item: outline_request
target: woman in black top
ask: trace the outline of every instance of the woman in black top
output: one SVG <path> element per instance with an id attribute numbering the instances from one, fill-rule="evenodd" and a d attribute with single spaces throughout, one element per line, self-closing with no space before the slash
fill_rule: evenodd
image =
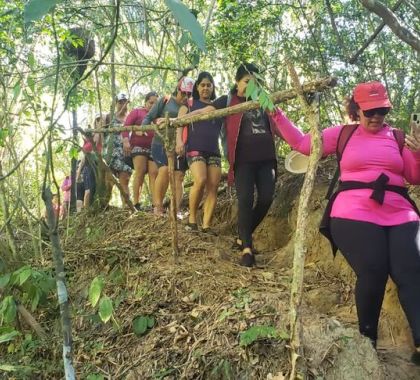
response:
<path id="1" fill-rule="evenodd" d="M 230 166 L 228 177 L 228 183 L 235 184 L 238 203 L 238 231 L 239 237 L 236 241 L 236 245 L 242 250 L 240 265 L 250 267 L 255 265 L 255 253 L 252 242 L 252 235 L 267 213 L 271 205 L 273 199 L 276 177 L 276 169 L 277 165 L 274 141 L 274 135 L 280 136 L 280 132 L 271 118 L 263 109 L 259 108 L 231 115 L 225 117 L 225 129 L 227 141 L 227 153 Z M 196 114 L 200 114 L 246 102 L 246 88 L 251 79 L 255 79 L 255 74 L 259 74 L 259 70 L 254 64 L 244 63 L 239 66 L 235 78 L 236 84 L 228 96 L 223 96 L 215 100 L 212 104 L 193 112 Z M 256 189 L 256 202 L 254 202 L 254 193 Z"/>
<path id="2" fill-rule="evenodd" d="M 178 128 L 177 133 L 177 140 L 176 151 L 180 156 L 185 150 L 189 167 L 193 177 L 194 183 L 189 195 L 189 222 L 186 229 L 193 230 L 198 230 L 197 221 L 197 210 L 206 188 L 206 199 L 204 205 L 204 211 L 202 227 L 204 232 L 210 232 L 210 224 L 216 204 L 217 198 L 217 191 L 221 176 L 221 161 L 218 140 L 222 123 L 222 119 L 214 119 L 207 121 L 203 121 L 190 124 L 187 128 L 187 138 L 183 140 L 182 135 L 182 128 Z M 193 98 L 190 110 L 185 106 L 181 106 L 178 116 L 183 116 L 189 111 L 194 111 L 208 106 L 215 97 L 215 91 L 214 80 L 210 73 L 201 71 L 194 85 L 192 95 Z"/>

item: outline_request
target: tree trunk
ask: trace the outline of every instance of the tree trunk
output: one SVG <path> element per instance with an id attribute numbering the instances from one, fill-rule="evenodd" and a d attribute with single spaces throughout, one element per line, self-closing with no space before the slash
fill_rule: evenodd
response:
<path id="1" fill-rule="evenodd" d="M 63 336 L 63 357 L 65 377 L 66 380 L 75 380 L 75 373 L 73 363 L 71 317 L 70 309 L 66 284 L 63 254 L 58 233 L 56 219 L 53 208 L 52 201 L 52 194 L 48 186 L 44 191 L 42 195 L 47 212 L 47 220 L 49 231 L 49 235 L 52 247 L 53 259 L 54 261 L 58 300 L 60 309 L 61 320 Z"/>
<path id="2" fill-rule="evenodd" d="M 17 258 L 17 250 L 14 236 L 10 221 L 9 214 L 9 208 L 8 203 L 6 197 L 6 193 L 4 183 L 3 181 L 0 181 L 0 207 L 2 211 L 4 221 L 6 230 L 7 241 L 10 249 L 14 258 Z M 0 177 L 2 174 L 2 166 L 0 161 Z"/>
<path id="3" fill-rule="evenodd" d="M 76 181 L 77 161 L 76 159 L 72 157 L 71 160 L 71 191 L 70 204 L 70 208 L 69 212 L 75 212 L 76 210 L 76 205 L 77 201 L 76 192 L 77 186 Z M 78 135 L 77 131 L 78 127 L 77 116 L 77 110 L 74 109 L 71 111 L 72 115 L 72 130 L 73 146 L 77 146 L 77 135 Z M 65 174 L 68 175 L 68 173 Z"/>

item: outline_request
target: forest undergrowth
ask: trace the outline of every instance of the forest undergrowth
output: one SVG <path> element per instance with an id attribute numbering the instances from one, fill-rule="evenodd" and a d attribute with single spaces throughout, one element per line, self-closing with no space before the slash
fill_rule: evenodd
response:
<path id="1" fill-rule="evenodd" d="M 217 235 L 185 231 L 183 223 L 179 223 L 179 246 L 181 255 L 177 264 L 173 259 L 171 244 L 172 235 L 169 220 L 143 212 L 132 214 L 124 210 L 112 208 L 100 214 L 81 213 L 60 230 L 64 250 L 72 314 L 74 358 L 78 379 L 284 379 L 289 370 L 288 339 L 288 316 L 293 238 L 294 205 L 301 179 L 281 172 L 279 179 L 279 191 L 269 215 L 257 232 L 256 245 L 262 252 L 257 258 L 257 269 L 248 270 L 236 265 L 240 254 L 232 248 L 234 232 L 235 208 L 229 195 L 223 193 L 219 199 L 214 231 Z M 406 334 L 391 313 L 385 316 L 381 327 L 386 337 L 379 344 L 378 356 L 368 341 L 358 334 L 350 275 L 332 268 L 333 261 L 329 254 L 320 255 L 319 250 L 328 248 L 318 235 L 311 244 L 306 266 L 304 303 L 301 310 L 304 326 L 303 342 L 308 366 L 308 379 L 417 379 L 420 371 L 408 363 L 409 347 L 403 350 Z M 54 295 L 49 295 L 49 308 L 40 306 L 35 313 L 36 318 L 47 333 L 48 339 L 39 339 L 24 323 L 20 326 L 22 335 L 7 347 L 7 352 L 0 352 L 6 362 L 21 366 L 21 371 L 10 378 L 62 379 L 60 330 L 59 311 Z M 319 195 L 326 189 L 320 184 L 312 204 L 314 209 L 311 227 L 315 232 L 322 202 Z M 40 262 L 33 261 L 33 267 L 41 266 Z M 52 265 L 48 262 L 41 263 L 44 268 Z M 308 237 L 315 233 L 308 230 Z"/>

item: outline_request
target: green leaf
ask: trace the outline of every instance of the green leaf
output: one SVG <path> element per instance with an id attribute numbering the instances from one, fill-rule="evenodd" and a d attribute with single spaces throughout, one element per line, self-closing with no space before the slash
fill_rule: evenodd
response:
<path id="1" fill-rule="evenodd" d="M 150 316 L 149 318 L 148 316 L 147 327 L 150 329 L 154 327 L 155 323 L 155 318 L 152 316 Z"/>
<path id="2" fill-rule="evenodd" d="M 77 147 L 71 147 L 69 152 L 70 158 L 72 158 L 77 159 L 78 157 L 78 151 Z"/>
<path id="3" fill-rule="evenodd" d="M 35 91 L 35 82 L 33 78 L 32 77 L 28 77 L 27 80 L 27 84 L 30 89 L 34 94 Z"/>
<path id="4" fill-rule="evenodd" d="M 13 98 L 15 101 L 18 97 L 21 91 L 21 88 L 18 82 L 14 87 L 13 90 Z"/>
<path id="5" fill-rule="evenodd" d="M 40 300 L 41 293 L 36 287 L 32 298 L 31 305 L 31 311 L 35 311 L 38 305 Z"/>
<path id="6" fill-rule="evenodd" d="M 136 336 L 140 337 L 146 333 L 148 329 L 152 329 L 155 324 L 155 318 L 152 316 L 137 316 L 133 321 L 133 330 Z"/>
<path id="7" fill-rule="evenodd" d="M 93 374 L 89 374 L 86 379 L 87 380 L 104 380 L 104 376 L 100 374 L 96 374 L 97 373 Z"/>
<path id="8" fill-rule="evenodd" d="M 31 275 L 32 273 L 32 269 L 30 268 L 25 268 L 19 275 L 19 284 L 22 285 L 24 284 Z"/>
<path id="9" fill-rule="evenodd" d="M 14 339 L 15 337 L 20 335 L 21 334 L 17 331 L 13 330 L 14 331 L 0 335 L 0 343 L 3 343 L 8 342 Z"/>
<path id="10" fill-rule="evenodd" d="M 204 52 L 206 51 L 204 34 L 200 24 L 198 22 L 194 15 L 190 11 L 181 1 L 177 0 L 165 0 L 165 3 L 168 7 L 172 13 L 175 19 L 177 20 L 181 27 L 191 32 L 192 39 L 200 50 Z"/>
<path id="11" fill-rule="evenodd" d="M 9 282 L 11 275 L 12 274 L 8 273 L 7 274 L 0 276 L 0 289 L 2 289 L 6 287 Z"/>
<path id="12" fill-rule="evenodd" d="M 32 370 L 32 368 L 27 366 L 14 365 L 6 364 L 0 364 L 0 371 L 11 372 L 18 372 L 16 371 L 25 372 L 31 372 Z"/>
<path id="13" fill-rule="evenodd" d="M 104 323 L 107 323 L 111 317 L 113 312 L 113 307 L 111 299 L 108 297 L 102 297 L 99 303 L 99 311 L 98 313 L 101 319 Z"/>
<path id="14" fill-rule="evenodd" d="M 104 282 L 103 278 L 99 276 L 100 277 L 95 277 L 92 281 L 89 290 L 89 301 L 94 308 L 99 300 L 102 290 L 104 286 Z"/>
<path id="15" fill-rule="evenodd" d="M 246 89 L 246 93 L 245 94 L 246 98 L 250 98 L 252 94 L 256 89 L 257 88 L 256 83 L 256 81 L 252 78 L 251 78 L 247 85 Z"/>
<path id="16" fill-rule="evenodd" d="M 52 7 L 62 1 L 60 0 L 30 0 L 25 4 L 24 15 L 24 19 L 25 23 L 38 20 L 48 13 Z"/>
<path id="17" fill-rule="evenodd" d="M 3 322 L 7 324 L 11 323 L 15 320 L 16 314 L 16 304 L 12 296 L 6 296 L 1 303 L 0 310 L 0 317 Z"/>
<path id="18" fill-rule="evenodd" d="M 245 331 L 240 333 L 240 346 L 248 346 L 260 339 L 272 338 L 277 339 L 287 339 L 288 335 L 283 332 L 280 334 L 274 326 L 267 326 L 261 325 L 263 326 L 254 326 Z"/>
<path id="19" fill-rule="evenodd" d="M 141 317 L 136 317 L 133 321 L 133 330 L 136 336 L 140 336 L 144 335 L 147 330 L 148 326 L 148 321 L 147 317 L 143 316 L 139 316 Z"/>

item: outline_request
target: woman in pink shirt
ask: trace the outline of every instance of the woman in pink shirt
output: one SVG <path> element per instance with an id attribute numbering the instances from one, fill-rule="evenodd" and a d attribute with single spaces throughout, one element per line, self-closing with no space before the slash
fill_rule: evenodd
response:
<path id="1" fill-rule="evenodd" d="M 154 131 L 145 132 L 137 131 L 132 133 L 128 132 L 122 132 L 124 155 L 132 157 L 134 167 L 133 190 L 133 199 L 134 207 L 138 210 L 140 210 L 140 201 L 141 191 L 146 173 L 148 173 L 149 179 L 149 186 L 151 194 L 153 194 L 156 177 L 158 172 L 158 168 L 151 156 L 151 143 L 154 135 Z M 133 109 L 128 115 L 124 124 L 126 126 L 141 125 L 144 118 L 156 102 L 158 98 L 158 94 L 155 92 L 149 92 L 145 98 L 145 103 L 144 107 Z"/>
<path id="2" fill-rule="evenodd" d="M 63 192 L 63 201 L 62 218 L 66 217 L 68 213 L 70 204 L 71 188 L 71 180 L 70 176 L 66 176 L 62 183 L 61 188 Z"/>
<path id="3" fill-rule="evenodd" d="M 392 107 L 385 88 L 379 81 L 358 84 L 347 104 L 347 110 L 351 120 L 357 122 L 358 126 L 350 137 L 341 158 L 340 165 L 341 178 L 338 190 L 333 196 L 325 226 L 333 245 L 337 246 L 357 276 L 355 294 L 360 333 L 371 339 L 376 347 L 378 320 L 389 275 L 397 286 L 400 301 L 411 328 L 416 349 L 412 356 L 412 361 L 420 366 L 420 267 L 419 214 L 415 204 L 409 197 L 404 183 L 420 184 L 420 143 L 414 136 L 406 136 L 404 147 L 400 150 L 392 129 L 383 119 Z M 278 110 L 274 116 L 284 138 L 293 149 L 309 156 L 311 143 L 309 134 L 304 134 L 289 121 L 282 111 Z M 336 153 L 337 143 L 344 125 L 340 125 L 322 130 L 323 157 Z"/>

